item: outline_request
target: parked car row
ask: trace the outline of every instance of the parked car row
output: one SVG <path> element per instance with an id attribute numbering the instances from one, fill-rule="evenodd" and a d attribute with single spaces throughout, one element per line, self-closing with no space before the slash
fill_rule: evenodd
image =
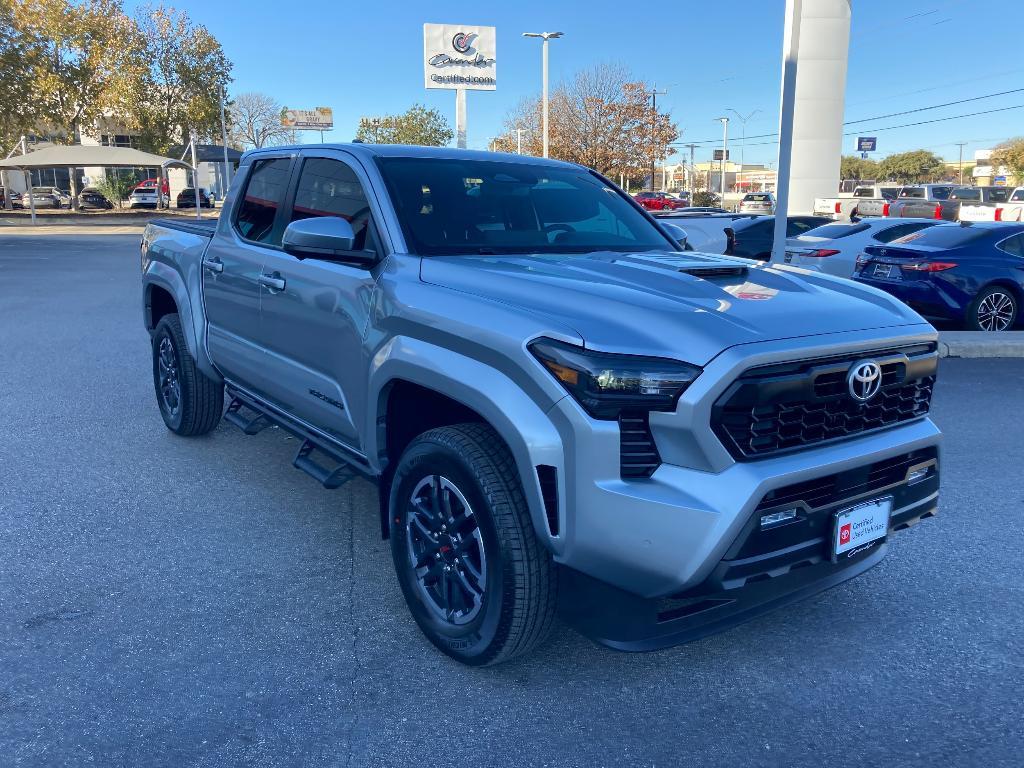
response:
<path id="1" fill-rule="evenodd" d="M 815 214 L 827 215 L 838 221 L 856 221 L 872 217 L 903 218 L 926 218 L 941 221 L 1021 221 L 1024 210 L 1024 189 L 995 186 L 974 187 L 947 183 L 898 186 L 888 185 L 868 185 L 855 188 L 852 197 L 816 198 L 813 209 Z"/>
<path id="2" fill-rule="evenodd" d="M 955 322 L 975 331 L 1006 331 L 1017 325 L 1024 296 L 1024 222 L 952 222 L 932 217 L 901 218 L 877 217 L 853 221 L 834 221 L 828 216 L 788 216 L 784 264 L 865 283 L 895 296 L 926 317 Z M 668 210 L 654 215 L 679 227 L 685 233 L 687 249 L 764 260 L 772 259 L 774 216 L 719 213 L 699 215 Z M 910 196 L 906 200 L 924 199 Z"/>

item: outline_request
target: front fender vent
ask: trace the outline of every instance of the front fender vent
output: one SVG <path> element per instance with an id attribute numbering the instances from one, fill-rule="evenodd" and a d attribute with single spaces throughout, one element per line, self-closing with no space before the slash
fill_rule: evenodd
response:
<path id="1" fill-rule="evenodd" d="M 649 414 L 645 411 L 622 411 L 618 420 L 620 431 L 620 470 L 622 479 L 642 479 L 651 477 L 661 463 L 660 456 L 649 427 Z"/>

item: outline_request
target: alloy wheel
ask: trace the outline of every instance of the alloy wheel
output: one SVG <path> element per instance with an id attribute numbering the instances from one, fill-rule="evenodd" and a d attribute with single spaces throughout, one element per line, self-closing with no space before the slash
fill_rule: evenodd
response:
<path id="1" fill-rule="evenodd" d="M 480 612 L 483 604 L 487 574 L 485 549 L 478 521 L 470 504 L 451 480 L 439 475 L 432 475 L 422 478 L 412 492 L 408 501 L 406 535 L 409 560 L 414 570 L 417 588 L 424 602 L 437 618 L 455 625 L 468 625 Z"/>
<path id="2" fill-rule="evenodd" d="M 996 291 L 985 297 L 978 306 L 977 312 L 978 326 L 985 331 L 1004 331 L 1009 329 L 1015 314 L 1014 299 L 1006 293 Z"/>
<path id="3" fill-rule="evenodd" d="M 160 394 L 165 408 L 171 416 L 176 415 L 180 407 L 181 394 L 177 356 L 170 337 L 164 336 L 158 346 L 158 369 Z"/>

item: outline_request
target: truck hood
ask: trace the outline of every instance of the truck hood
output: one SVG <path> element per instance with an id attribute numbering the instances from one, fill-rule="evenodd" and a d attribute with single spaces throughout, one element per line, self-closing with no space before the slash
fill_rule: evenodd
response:
<path id="1" fill-rule="evenodd" d="M 737 344 L 924 323 L 916 313 L 888 295 L 850 281 L 791 268 L 708 254 L 669 252 L 616 253 L 603 252 L 588 254 L 499 255 L 426 257 L 420 261 L 422 281 L 538 312 L 576 330 L 588 348 L 606 351 L 669 357 L 704 365 L 725 349 Z"/>

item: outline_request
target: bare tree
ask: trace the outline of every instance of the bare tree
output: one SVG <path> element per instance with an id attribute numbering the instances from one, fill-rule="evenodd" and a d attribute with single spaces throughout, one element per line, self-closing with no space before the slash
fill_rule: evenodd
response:
<path id="1" fill-rule="evenodd" d="M 572 80 L 557 87 L 549 98 L 549 150 L 552 157 L 583 164 L 608 175 L 636 178 L 648 173 L 652 158 L 663 159 L 668 153 L 668 145 L 679 136 L 669 113 L 657 111 L 652 107 L 649 88 L 642 82 L 632 80 L 631 75 L 624 67 L 612 64 L 602 64 L 578 73 Z M 522 130 L 523 152 L 540 155 L 541 133 L 541 107 L 539 98 L 530 98 L 520 103 L 505 117 L 504 134 L 495 141 L 496 149 L 515 152 L 518 138 L 517 129 Z"/>
<path id="2" fill-rule="evenodd" d="M 287 143 L 293 132 L 282 125 L 281 118 L 282 106 L 266 94 L 248 92 L 237 95 L 228 106 L 230 117 L 229 143 L 243 149 L 258 148 L 276 144 Z"/>

